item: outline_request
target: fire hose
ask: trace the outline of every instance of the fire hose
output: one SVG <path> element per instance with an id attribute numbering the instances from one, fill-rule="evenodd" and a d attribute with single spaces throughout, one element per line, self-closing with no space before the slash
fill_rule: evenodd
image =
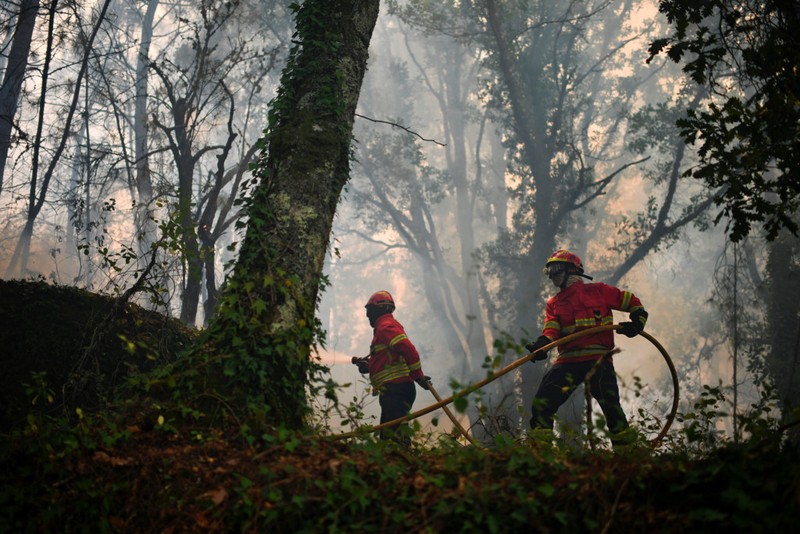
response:
<path id="1" fill-rule="evenodd" d="M 420 417 L 440 408 L 445 408 L 445 412 L 456 425 L 459 430 L 471 443 L 475 444 L 474 440 L 468 437 L 465 429 L 457 423 L 454 415 L 446 407 L 457 399 L 464 397 L 519 367 L 533 358 L 535 353 L 529 353 L 513 362 L 496 372 L 492 372 L 484 379 L 468 386 L 464 389 L 455 393 L 449 397 L 442 399 L 434 389 L 430 389 L 437 402 L 427 407 L 399 418 L 378 425 L 362 427 L 350 432 L 339 434 L 331 437 L 336 440 L 348 438 L 373 432 L 385 428 L 394 426 Z M 661 430 L 657 436 L 648 442 L 654 449 L 666 435 L 670 428 L 677 413 L 679 398 L 679 383 L 676 369 L 669 355 L 662 345 L 649 333 L 643 331 L 639 335 L 645 338 L 656 347 L 667 364 L 671 377 L 673 388 L 673 398 L 672 405 Z M 545 352 L 584 336 L 621 328 L 621 325 L 605 325 L 591 328 L 565 336 L 544 346 L 536 352 Z"/>
<path id="2" fill-rule="evenodd" d="M 471 443 L 476 446 L 480 446 L 469 434 L 463 427 L 455 416 L 445 403 L 441 406 L 445 413 L 462 435 Z M 428 389 L 433 395 L 437 402 L 443 402 L 443 400 L 429 379 L 427 382 Z"/>

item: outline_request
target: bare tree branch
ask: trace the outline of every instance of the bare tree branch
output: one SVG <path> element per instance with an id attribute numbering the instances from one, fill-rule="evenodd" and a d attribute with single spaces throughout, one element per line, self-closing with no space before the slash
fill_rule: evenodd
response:
<path id="1" fill-rule="evenodd" d="M 423 141 L 428 142 L 432 142 L 441 146 L 447 146 L 446 144 L 432 139 L 428 139 L 423 137 L 419 134 L 413 131 L 408 128 L 396 123 L 372 118 L 356 113 L 355 116 L 372 122 L 377 123 L 386 124 L 394 127 L 399 128 L 417 137 Z"/>

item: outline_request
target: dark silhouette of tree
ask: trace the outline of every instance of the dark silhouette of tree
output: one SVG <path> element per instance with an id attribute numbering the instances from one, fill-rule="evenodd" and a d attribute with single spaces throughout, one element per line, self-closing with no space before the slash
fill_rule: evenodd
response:
<path id="1" fill-rule="evenodd" d="M 24 78 L 31 46 L 33 32 L 40 5 L 39 0 L 21 0 L 12 42 L 0 90 L 0 194 L 3 189 L 3 179 L 8 153 L 10 148 L 15 115 Z"/>
<path id="2" fill-rule="evenodd" d="M 256 180 L 246 204 L 246 231 L 234 270 L 223 289 L 220 306 L 210 322 L 204 342 L 193 354 L 198 357 L 208 357 L 223 367 L 222 373 L 213 365 L 214 379 L 224 378 L 223 387 L 237 399 L 236 406 L 245 406 L 246 418 L 274 425 L 301 427 L 309 409 L 305 394 L 312 369 L 311 348 L 321 335 L 315 315 L 332 223 L 342 190 L 348 181 L 354 114 L 367 64 L 369 43 L 379 10 L 379 0 L 357 0 L 342 2 L 309 0 L 296 7 L 296 30 L 292 49 L 277 96 L 272 105 L 269 124 L 254 173 Z"/>
<path id="3" fill-rule="evenodd" d="M 699 144 L 700 163 L 685 173 L 705 182 L 715 192 L 715 203 L 723 208 L 715 221 L 728 217 L 727 230 L 732 240 L 737 241 L 748 235 L 754 224 L 763 225 L 767 239 L 775 239 L 782 227 L 797 235 L 798 226 L 796 216 L 800 201 L 800 87 L 800 74 L 797 67 L 800 56 L 800 7 L 797 2 L 782 0 L 755 2 L 747 0 L 714 0 L 706 2 L 693 2 L 689 0 L 660 1 L 659 8 L 674 28 L 673 35 L 654 41 L 650 48 L 651 57 L 663 52 L 674 61 L 683 64 L 683 69 L 696 83 L 705 87 L 709 95 L 703 108 L 690 110 L 678 123 L 687 142 Z"/>
<path id="4" fill-rule="evenodd" d="M 754 2 L 743 0 L 716 0 L 699 3 L 678 0 L 660 2 L 659 8 L 674 29 L 671 35 L 653 42 L 650 48 L 651 58 L 662 53 L 681 65 L 690 79 L 704 90 L 706 97 L 699 108 L 690 108 L 676 122 L 685 141 L 699 146 L 699 163 L 683 173 L 698 179 L 713 191 L 715 204 L 722 207 L 714 222 L 727 218 L 726 231 L 732 242 L 738 243 L 753 235 L 768 240 L 763 288 L 758 296 L 764 308 L 766 331 L 752 337 L 751 343 L 768 345 L 768 350 L 757 352 L 748 365 L 759 369 L 763 366 L 779 397 L 785 422 L 795 423 L 800 402 L 800 320 L 796 279 L 798 272 L 798 209 L 800 205 L 800 92 L 800 75 L 798 71 L 800 7 L 796 2 L 777 0 Z M 796 425 L 790 427 L 793 439 L 800 439 Z"/>

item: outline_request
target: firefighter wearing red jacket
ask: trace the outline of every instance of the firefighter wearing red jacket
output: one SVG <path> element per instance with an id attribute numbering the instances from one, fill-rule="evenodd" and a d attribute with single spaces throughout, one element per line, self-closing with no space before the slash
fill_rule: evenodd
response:
<path id="1" fill-rule="evenodd" d="M 374 330 L 369 356 L 362 358 L 353 358 L 353 362 L 363 374 L 369 374 L 373 395 L 378 395 L 381 408 L 380 424 L 408 415 L 416 397 L 415 382 L 427 391 L 429 378 L 423 374 L 419 355 L 416 348 L 408 338 L 403 327 L 393 316 L 395 304 L 391 294 L 387 291 L 378 291 L 371 296 L 365 305 L 367 318 Z M 410 430 L 406 424 L 381 431 L 381 439 L 391 439 L 406 446 L 410 445 Z"/>
<path id="2" fill-rule="evenodd" d="M 643 331 L 648 315 L 641 302 L 634 294 L 603 283 L 584 283 L 582 278 L 593 279 L 586 275 L 580 257 L 566 250 L 558 250 L 549 257 L 544 271 L 559 291 L 546 304 L 544 328 L 540 337 L 525 348 L 535 353 L 534 360 L 545 360 L 548 354 L 538 350 L 561 337 L 597 326 L 613 324 L 612 310 L 628 312 L 631 321 L 620 323 L 623 327 L 615 331 L 628 337 L 634 337 Z M 622 409 L 616 375 L 610 354 L 614 347 L 613 330 L 608 331 L 582 337 L 558 347 L 558 355 L 552 366 L 545 374 L 534 398 L 530 425 L 533 430 L 540 428 L 552 429 L 556 411 L 585 379 L 590 370 L 601 360 L 589 383 L 592 396 L 597 400 L 605 417 L 614 445 L 622 444 L 621 433 L 629 427 Z"/>

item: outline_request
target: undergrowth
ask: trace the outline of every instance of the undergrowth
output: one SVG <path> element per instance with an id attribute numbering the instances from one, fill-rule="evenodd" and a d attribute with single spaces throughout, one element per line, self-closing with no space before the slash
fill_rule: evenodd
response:
<path id="1" fill-rule="evenodd" d="M 719 440 L 699 443 L 697 428 L 679 431 L 680 437 L 657 451 L 643 444 L 616 451 L 578 449 L 547 440 L 498 438 L 488 449 L 462 445 L 454 440 L 418 435 L 409 451 L 367 436 L 351 442 L 338 441 L 317 431 L 276 430 L 245 439 L 241 432 L 173 428 L 166 424 L 149 427 L 111 423 L 110 418 L 83 414 L 75 426 L 40 420 L 37 425 L 4 436 L 0 459 L 0 532 L 193 532 L 206 531 L 289 532 L 508 532 L 524 530 L 546 532 L 696 532 L 720 529 L 739 531 L 783 531 L 791 527 L 800 506 L 800 462 L 797 447 L 781 441 L 773 425 L 749 425 L 757 431 L 738 443 Z M 682 414 L 684 420 L 702 421 L 717 404 L 698 402 L 697 406 L 708 411 Z"/>
<path id="2" fill-rule="evenodd" d="M 740 433 L 736 441 L 718 429 L 730 406 L 721 387 L 706 386 L 692 405 L 676 417 L 675 424 L 655 451 L 641 441 L 625 449 L 610 450 L 600 424 L 592 426 L 594 441 L 578 446 L 547 437 L 499 433 L 483 448 L 467 445 L 440 431 L 428 433 L 415 424 L 414 446 L 408 451 L 366 435 L 338 441 L 324 418 L 310 421 L 300 430 L 200 423 L 211 419 L 191 417 L 196 402 L 181 403 L 187 395 L 167 395 L 173 402 L 166 406 L 153 393 L 157 386 L 171 393 L 182 384 L 171 375 L 131 371 L 125 384 L 101 406 L 84 404 L 83 409 L 57 401 L 61 389 L 50 374 L 34 373 L 24 380 L 20 401 L 30 412 L 8 419 L 22 424 L 0 430 L 0 532 L 509 532 L 626 532 L 789 531 L 800 511 L 800 455 L 796 444 L 786 441 L 769 391 L 738 418 Z M 357 400 L 349 406 L 332 407 L 352 426 L 365 421 Z M 664 421 L 639 413 L 637 428 L 648 435 L 656 433 Z M 334 400 L 336 385 L 322 377 L 314 385 L 317 397 Z M 136 344 L 130 350 L 150 354 Z"/>

